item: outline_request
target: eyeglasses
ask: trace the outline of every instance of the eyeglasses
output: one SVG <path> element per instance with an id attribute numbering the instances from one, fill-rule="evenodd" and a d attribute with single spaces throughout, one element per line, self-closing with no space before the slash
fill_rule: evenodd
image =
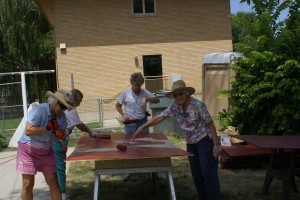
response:
<path id="1" fill-rule="evenodd" d="M 184 92 L 177 92 L 179 93 L 174 93 L 172 96 L 174 99 L 178 97 L 182 97 L 184 94 Z"/>
<path id="2" fill-rule="evenodd" d="M 69 93 L 65 93 L 65 96 L 69 97 L 68 98 L 67 103 L 68 103 L 72 106 L 76 107 L 78 104 L 75 100 L 75 98 L 71 95 Z"/>
<path id="3" fill-rule="evenodd" d="M 67 108 L 65 105 L 58 101 L 59 108 L 62 110 L 66 110 Z"/>
<path id="4" fill-rule="evenodd" d="M 142 86 L 137 84 L 136 85 L 132 85 L 133 88 L 141 88 Z"/>

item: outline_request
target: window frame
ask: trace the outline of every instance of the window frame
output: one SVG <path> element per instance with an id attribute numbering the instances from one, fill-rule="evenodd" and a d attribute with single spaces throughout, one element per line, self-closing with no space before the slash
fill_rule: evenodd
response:
<path id="1" fill-rule="evenodd" d="M 150 17 L 157 16 L 156 1 L 157 0 L 153 0 L 154 6 L 153 4 L 154 8 L 154 12 L 152 13 L 146 13 L 145 10 L 146 10 L 145 7 L 145 1 L 147 0 L 140 0 L 142 1 L 143 13 L 135 13 L 134 10 L 134 0 L 131 1 L 132 7 L 132 13 L 133 17 Z"/>

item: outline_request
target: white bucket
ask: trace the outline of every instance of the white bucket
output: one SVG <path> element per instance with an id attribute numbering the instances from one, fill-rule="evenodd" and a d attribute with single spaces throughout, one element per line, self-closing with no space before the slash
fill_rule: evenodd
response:
<path id="1" fill-rule="evenodd" d="M 182 80 L 180 75 L 174 74 L 173 75 L 172 73 L 171 78 L 172 83 L 178 80 Z"/>

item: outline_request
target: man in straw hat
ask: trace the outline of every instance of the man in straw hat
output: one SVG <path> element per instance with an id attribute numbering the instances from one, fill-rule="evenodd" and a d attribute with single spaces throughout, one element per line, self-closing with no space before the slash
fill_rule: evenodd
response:
<path id="1" fill-rule="evenodd" d="M 175 116 L 187 143 L 187 151 L 193 154 L 193 156 L 189 156 L 189 161 L 193 179 L 200 199 L 211 200 L 220 200 L 220 188 L 218 176 L 218 159 L 220 152 L 217 138 L 216 129 L 212 120 L 212 118 L 207 109 L 204 103 L 190 96 L 196 91 L 193 87 L 186 87 L 184 80 L 180 80 L 173 82 L 172 91 L 164 95 L 175 100 L 170 106 L 159 115 L 153 118 L 138 129 L 133 137 L 134 138 L 140 135 L 144 129 L 159 123 L 169 117 Z"/>
<path id="2" fill-rule="evenodd" d="M 61 192 L 57 181 L 55 156 L 51 146 L 55 138 L 62 140 L 64 137 L 67 124 L 66 118 L 64 112 L 67 109 L 72 109 L 73 107 L 74 99 L 71 97 L 60 91 L 53 93 L 49 91 L 45 94 L 48 98 L 48 103 L 43 103 L 36 106 L 28 113 L 28 117 L 25 128 L 21 137 L 18 142 L 16 170 L 17 172 L 22 174 L 22 199 L 33 199 L 34 176 L 38 172 L 42 172 L 50 189 L 50 195 L 53 200 L 61 200 Z"/>
<path id="3" fill-rule="evenodd" d="M 66 139 L 62 141 L 56 139 L 52 146 L 55 153 L 57 176 L 58 181 L 62 194 L 62 200 L 65 200 L 69 198 L 69 195 L 66 194 L 66 165 L 65 160 L 67 156 L 67 148 L 69 140 L 69 136 L 72 132 L 73 128 L 76 127 L 80 130 L 84 132 L 89 133 L 91 137 L 93 133 L 80 119 L 76 108 L 80 105 L 83 98 L 83 94 L 80 90 L 76 89 L 72 89 L 70 92 L 61 90 L 63 92 L 69 96 L 73 97 L 73 104 L 74 108 L 71 110 L 65 110 L 64 112 L 66 116 L 67 121 L 66 138 Z"/>

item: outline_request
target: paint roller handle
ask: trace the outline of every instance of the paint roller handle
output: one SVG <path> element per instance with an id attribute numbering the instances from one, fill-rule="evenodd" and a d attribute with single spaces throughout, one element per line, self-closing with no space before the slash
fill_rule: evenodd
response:
<path id="1" fill-rule="evenodd" d="M 139 119 L 127 119 L 129 120 L 124 120 L 123 123 L 124 125 L 128 124 L 135 123 L 139 122 Z"/>

